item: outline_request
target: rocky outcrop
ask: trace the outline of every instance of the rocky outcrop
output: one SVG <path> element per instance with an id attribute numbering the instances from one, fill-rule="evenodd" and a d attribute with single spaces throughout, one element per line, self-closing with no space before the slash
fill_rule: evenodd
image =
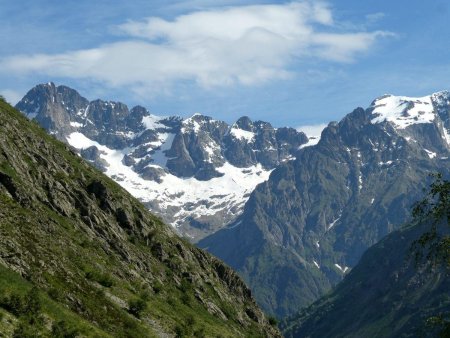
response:
<path id="1" fill-rule="evenodd" d="M 58 138 L 63 140 L 68 133 L 74 131 L 74 127 L 69 122 L 73 121 L 73 116 L 87 108 L 89 101 L 80 95 L 74 90 L 65 86 L 60 86 L 56 87 L 54 83 L 47 84 L 34 87 L 17 105 L 17 110 L 26 111 L 29 118 L 34 119 L 47 130 L 48 130 Z"/>

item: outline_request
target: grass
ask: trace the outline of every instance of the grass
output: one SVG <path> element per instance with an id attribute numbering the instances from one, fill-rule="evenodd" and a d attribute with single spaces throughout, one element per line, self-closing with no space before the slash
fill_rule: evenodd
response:
<path id="1" fill-rule="evenodd" d="M 35 288 L 32 283 L 28 282 L 17 273 L 0 265 L 0 293 L 2 296 L 0 300 L 0 310 L 3 315 L 0 321 L 0 332 L 19 332 L 21 329 L 27 332 L 34 331 L 46 336 L 51 336 L 51 332 L 45 324 L 65 323 L 66 328 L 83 335 L 102 337 L 109 337 L 106 334 L 85 320 L 59 304 L 50 298 L 49 296 Z M 36 319 L 37 317 L 42 317 L 42 322 Z M 30 317 L 36 318 L 31 321 Z"/>

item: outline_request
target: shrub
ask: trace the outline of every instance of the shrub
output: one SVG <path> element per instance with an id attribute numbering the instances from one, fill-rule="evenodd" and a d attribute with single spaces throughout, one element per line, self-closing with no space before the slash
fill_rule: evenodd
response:
<path id="1" fill-rule="evenodd" d="M 158 281 L 156 281 L 153 286 L 153 292 L 154 290 L 155 294 L 157 294 L 161 292 L 163 288 L 163 285 Z"/>
<path id="2" fill-rule="evenodd" d="M 52 287 L 47 292 L 48 296 L 52 299 L 56 301 L 60 301 L 62 299 L 62 295 L 60 291 L 56 288 Z"/>
<path id="3" fill-rule="evenodd" d="M 12 337 L 15 338 L 33 338 L 38 336 L 37 328 L 24 323 L 20 323 L 18 327 L 14 330 Z"/>
<path id="4" fill-rule="evenodd" d="M 85 277 L 90 280 L 92 280 L 96 282 L 105 287 L 110 287 L 114 285 L 113 281 L 112 276 L 106 273 L 102 273 L 90 270 L 85 273 Z"/>
<path id="5" fill-rule="evenodd" d="M 38 292 L 36 288 L 33 288 L 23 297 L 18 294 L 14 293 L 12 295 L 4 297 L 0 300 L 0 306 L 16 316 L 21 316 L 25 315 L 35 317 L 41 312 L 41 303 Z"/>
<path id="6" fill-rule="evenodd" d="M 205 329 L 202 327 L 200 328 L 194 332 L 194 336 L 197 338 L 206 338 L 206 336 Z"/>
<path id="7" fill-rule="evenodd" d="M 149 301 L 150 299 L 150 293 L 146 290 L 142 291 L 140 294 L 140 298 L 145 301 Z"/>
<path id="8" fill-rule="evenodd" d="M 52 326 L 52 337 L 59 338 L 75 338 L 79 333 L 77 329 L 69 326 L 65 321 L 61 321 L 57 322 L 54 322 Z"/>
<path id="9" fill-rule="evenodd" d="M 274 317 L 270 316 L 268 319 L 270 325 L 275 327 L 276 326 L 278 325 L 278 320 Z"/>
<path id="10" fill-rule="evenodd" d="M 147 304 L 144 300 L 140 298 L 136 298 L 129 301 L 129 313 L 133 315 L 137 318 L 140 318 L 140 316 L 145 309 L 147 308 Z"/>
<path id="11" fill-rule="evenodd" d="M 23 303 L 24 307 L 24 312 L 25 314 L 35 316 L 41 312 L 41 302 L 37 288 L 33 287 L 26 295 Z"/>
<path id="12" fill-rule="evenodd" d="M 7 297 L 5 297 L 2 301 L 3 307 L 8 311 L 16 316 L 19 316 L 23 314 L 23 309 L 24 307 L 22 298 L 17 294 L 12 294 L 11 296 Z"/>
<path id="13" fill-rule="evenodd" d="M 191 315 L 189 315 L 185 320 L 183 324 L 181 325 L 177 325 L 175 328 L 175 335 L 177 338 L 180 337 L 185 337 L 195 335 L 195 337 L 204 337 L 205 333 L 204 332 L 204 328 L 200 328 L 200 329 L 194 332 L 193 328 L 195 324 L 195 318 Z"/>

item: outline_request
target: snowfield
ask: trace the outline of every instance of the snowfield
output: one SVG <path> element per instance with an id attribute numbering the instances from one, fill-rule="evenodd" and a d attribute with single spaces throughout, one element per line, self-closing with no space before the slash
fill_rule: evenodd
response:
<path id="1" fill-rule="evenodd" d="M 178 210 L 174 216 L 177 220 L 172 224 L 175 228 L 189 217 L 197 218 L 206 215 L 214 215 L 217 211 L 239 214 L 232 210 L 241 210 L 247 200 L 249 195 L 258 184 L 268 180 L 271 170 L 264 170 L 260 164 L 246 168 L 238 168 L 228 163 L 216 169 L 224 176 L 213 178 L 207 181 L 201 181 L 194 178 L 181 178 L 167 172 L 161 177 L 162 183 L 144 179 L 129 167 L 123 164 L 124 156 L 133 152 L 134 148 L 127 148 L 120 150 L 111 149 L 95 141 L 91 140 L 81 133 L 73 132 L 67 138 L 68 143 L 75 148 L 80 150 L 95 146 L 101 152 L 100 156 L 107 164 L 105 173 L 116 181 L 131 194 L 145 203 L 157 200 L 161 211 L 168 210 Z M 152 166 L 163 169 L 167 160 L 164 153 L 164 149 L 169 149 L 174 134 L 163 134 L 161 138 L 161 149 L 151 156 L 156 160 Z M 196 205 L 196 208 L 189 208 L 190 205 Z"/>

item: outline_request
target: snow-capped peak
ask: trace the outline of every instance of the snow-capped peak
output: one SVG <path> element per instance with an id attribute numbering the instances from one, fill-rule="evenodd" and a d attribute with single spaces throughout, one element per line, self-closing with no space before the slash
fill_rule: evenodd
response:
<path id="1" fill-rule="evenodd" d="M 392 123 L 396 128 L 403 129 L 413 124 L 428 123 L 432 123 L 436 117 L 434 110 L 432 95 L 419 98 L 415 98 L 403 96 L 384 95 L 374 101 L 371 107 L 373 109 L 372 114 L 373 116 L 372 123 L 380 123 L 386 121 Z"/>
<path id="2" fill-rule="evenodd" d="M 182 127 L 181 131 L 184 133 L 188 131 L 192 131 L 196 133 L 198 133 L 201 129 L 202 125 L 206 122 L 211 122 L 213 121 L 211 117 L 206 116 L 199 113 L 194 113 L 191 117 L 187 118 L 182 121 Z"/>

